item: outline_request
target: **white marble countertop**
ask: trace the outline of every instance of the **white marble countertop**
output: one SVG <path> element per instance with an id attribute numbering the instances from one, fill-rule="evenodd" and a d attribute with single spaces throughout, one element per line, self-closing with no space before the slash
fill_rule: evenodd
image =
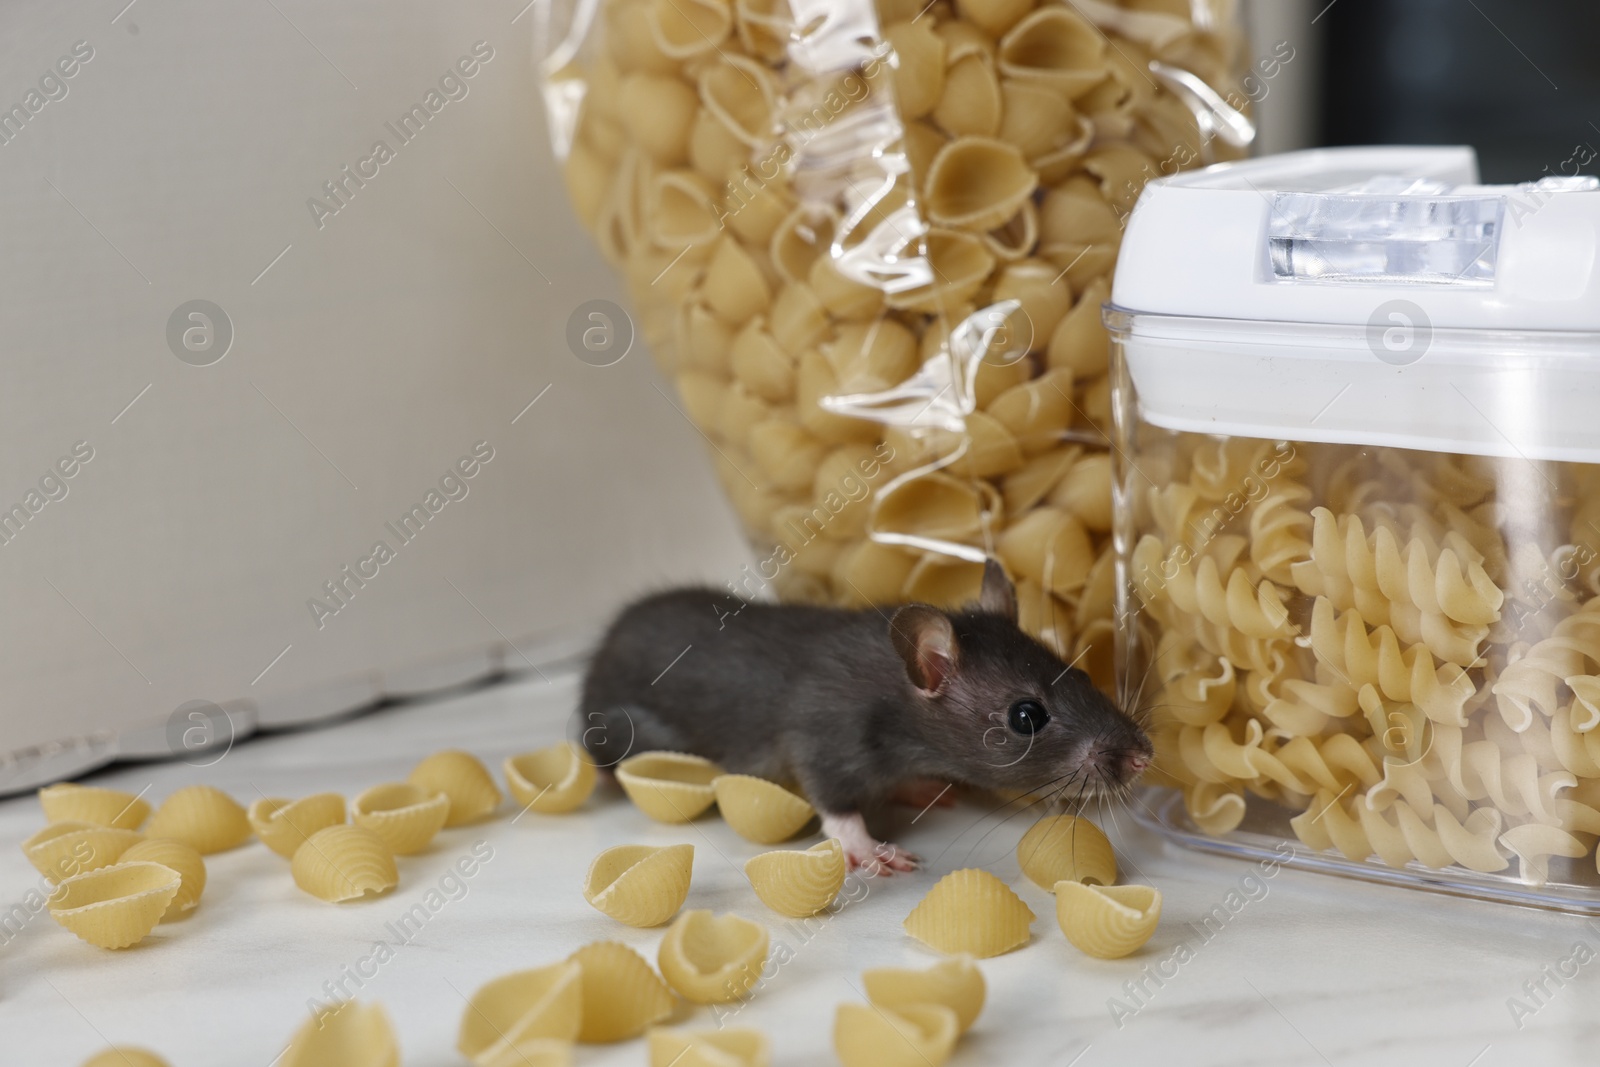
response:
<path id="1" fill-rule="evenodd" d="M 989 984 L 989 1004 L 950 1062 L 960 1065 L 1434 1065 L 1450 1067 L 1600 1062 L 1600 961 L 1560 979 L 1558 969 L 1579 941 L 1600 949 L 1600 926 L 1583 919 L 1283 870 L 1255 883 L 1251 864 L 1182 850 L 1123 820 L 1111 831 L 1128 877 L 1159 886 L 1165 898 L 1162 926 L 1143 953 L 1123 961 L 1095 961 L 1071 948 L 1055 924 L 1050 896 L 1019 877 L 1013 849 L 1030 816 L 1003 821 L 972 805 L 898 814 L 898 840 L 932 861 L 923 873 L 873 881 L 868 895 L 808 932 L 760 906 L 743 878 L 742 862 L 759 851 L 712 816 L 680 828 L 652 823 L 606 785 L 574 815 L 509 817 L 444 832 L 430 853 L 400 860 L 401 885 L 387 897 L 342 907 L 323 904 L 294 887 L 284 861 L 256 844 L 208 858 L 210 880 L 199 910 L 124 952 L 107 952 L 83 944 L 41 913 L 12 933 L 0 928 L 0 1064 L 77 1064 L 108 1041 L 151 1047 L 176 1065 L 269 1066 L 307 1015 L 307 1002 L 393 935 L 387 926 L 425 897 L 455 861 L 484 840 L 494 854 L 358 992 L 390 1010 L 408 1066 L 455 1064 L 454 1039 L 466 994 L 497 974 L 558 960 L 586 941 L 615 938 L 653 958 L 662 932 L 623 927 L 587 906 L 578 889 L 592 855 L 612 844 L 692 842 L 697 850 L 688 906 L 735 911 L 765 922 L 793 955 L 736 1017 L 771 1034 L 778 1065 L 830 1064 L 833 1006 L 859 997 L 859 972 L 870 965 L 931 963 L 935 956 L 903 933 L 900 921 L 937 877 L 960 866 L 985 865 L 1012 884 L 1038 915 L 1028 947 L 981 964 Z M 94 780 L 158 799 L 185 783 L 211 782 L 241 799 L 337 790 L 349 795 L 378 782 L 402 778 L 419 757 L 441 747 L 466 747 L 497 768 L 502 757 L 561 739 L 576 699 L 576 677 L 568 673 L 514 681 L 429 702 L 390 708 L 331 728 L 249 741 L 206 769 L 176 763 L 121 767 Z M 40 881 L 16 845 L 43 823 L 34 798 L 0 802 L 0 908 L 8 910 Z M 639 1042 L 578 1048 L 577 1065 L 644 1064 L 645 1048 Z M 1235 891 L 1234 913 L 1206 940 L 1196 924 Z M 714 1026 L 710 1008 L 682 1012 L 684 1026 Z M 1515 1020 L 1508 1001 L 1515 996 L 1534 1012 Z M 1135 999 L 1125 986 L 1142 981 L 1148 992 Z M 1529 979 L 1548 990 L 1530 997 Z"/>

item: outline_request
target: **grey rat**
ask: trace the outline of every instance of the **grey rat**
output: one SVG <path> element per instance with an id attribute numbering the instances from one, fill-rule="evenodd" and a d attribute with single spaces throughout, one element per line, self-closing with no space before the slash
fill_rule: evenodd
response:
<path id="1" fill-rule="evenodd" d="M 1018 627 L 1015 589 L 998 562 L 987 562 L 978 602 L 956 612 L 913 603 L 886 611 L 745 602 L 708 588 L 679 589 L 648 596 L 625 608 L 610 627 L 587 670 L 582 693 L 583 744 L 597 764 L 610 767 L 631 753 L 665 749 L 703 756 L 729 771 L 797 785 L 822 815 L 824 835 L 840 838 L 850 867 L 876 866 L 885 871 L 915 869 L 917 857 L 873 838 L 863 816 L 899 792 L 934 779 L 995 789 L 1113 791 L 1129 785 L 1153 758 L 1146 732 L 1077 670 Z"/>

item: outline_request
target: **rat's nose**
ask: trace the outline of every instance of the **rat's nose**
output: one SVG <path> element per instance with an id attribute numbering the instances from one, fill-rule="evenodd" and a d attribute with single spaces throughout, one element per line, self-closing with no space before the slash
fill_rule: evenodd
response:
<path id="1" fill-rule="evenodd" d="M 1118 785 L 1132 782 L 1148 768 L 1151 760 L 1150 752 L 1137 748 L 1110 748 L 1092 753 L 1093 761 L 1103 779 L 1109 783 Z"/>

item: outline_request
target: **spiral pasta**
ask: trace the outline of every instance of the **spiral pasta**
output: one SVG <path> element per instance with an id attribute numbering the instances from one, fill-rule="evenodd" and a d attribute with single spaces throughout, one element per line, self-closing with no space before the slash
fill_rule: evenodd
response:
<path id="1" fill-rule="evenodd" d="M 1555 566 L 1583 581 L 1563 520 L 1552 534 L 1515 534 L 1520 518 L 1494 504 L 1505 477 L 1491 460 L 1158 433 L 1137 465 L 1166 479 L 1133 487 L 1135 534 L 1128 555 L 1129 592 L 1141 615 L 1158 710 L 1152 727 L 1159 782 L 1180 789 L 1190 818 L 1207 833 L 1224 834 L 1241 824 L 1251 796 L 1284 805 L 1292 831 L 1310 848 L 1336 850 L 1351 861 L 1508 874 L 1532 886 L 1567 878 L 1565 865 L 1593 855 L 1600 814 L 1600 598 L 1568 588 L 1535 595 L 1536 579 Z M 1583 468 L 1557 468 L 1553 480 L 1587 478 Z"/>

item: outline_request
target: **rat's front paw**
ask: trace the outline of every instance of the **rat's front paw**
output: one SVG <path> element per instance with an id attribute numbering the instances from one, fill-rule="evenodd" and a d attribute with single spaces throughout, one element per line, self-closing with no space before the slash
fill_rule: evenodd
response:
<path id="1" fill-rule="evenodd" d="M 915 855 L 897 846 L 878 841 L 869 833 L 859 813 L 851 813 L 843 815 L 823 815 L 823 832 L 825 836 L 838 838 L 844 853 L 848 870 L 862 870 L 871 875 L 914 871 L 921 861 Z"/>
<path id="2" fill-rule="evenodd" d="M 863 866 L 869 868 L 873 874 L 908 873 L 917 870 L 921 862 L 919 857 L 896 845 L 881 842 L 876 844 L 872 855 Z"/>

